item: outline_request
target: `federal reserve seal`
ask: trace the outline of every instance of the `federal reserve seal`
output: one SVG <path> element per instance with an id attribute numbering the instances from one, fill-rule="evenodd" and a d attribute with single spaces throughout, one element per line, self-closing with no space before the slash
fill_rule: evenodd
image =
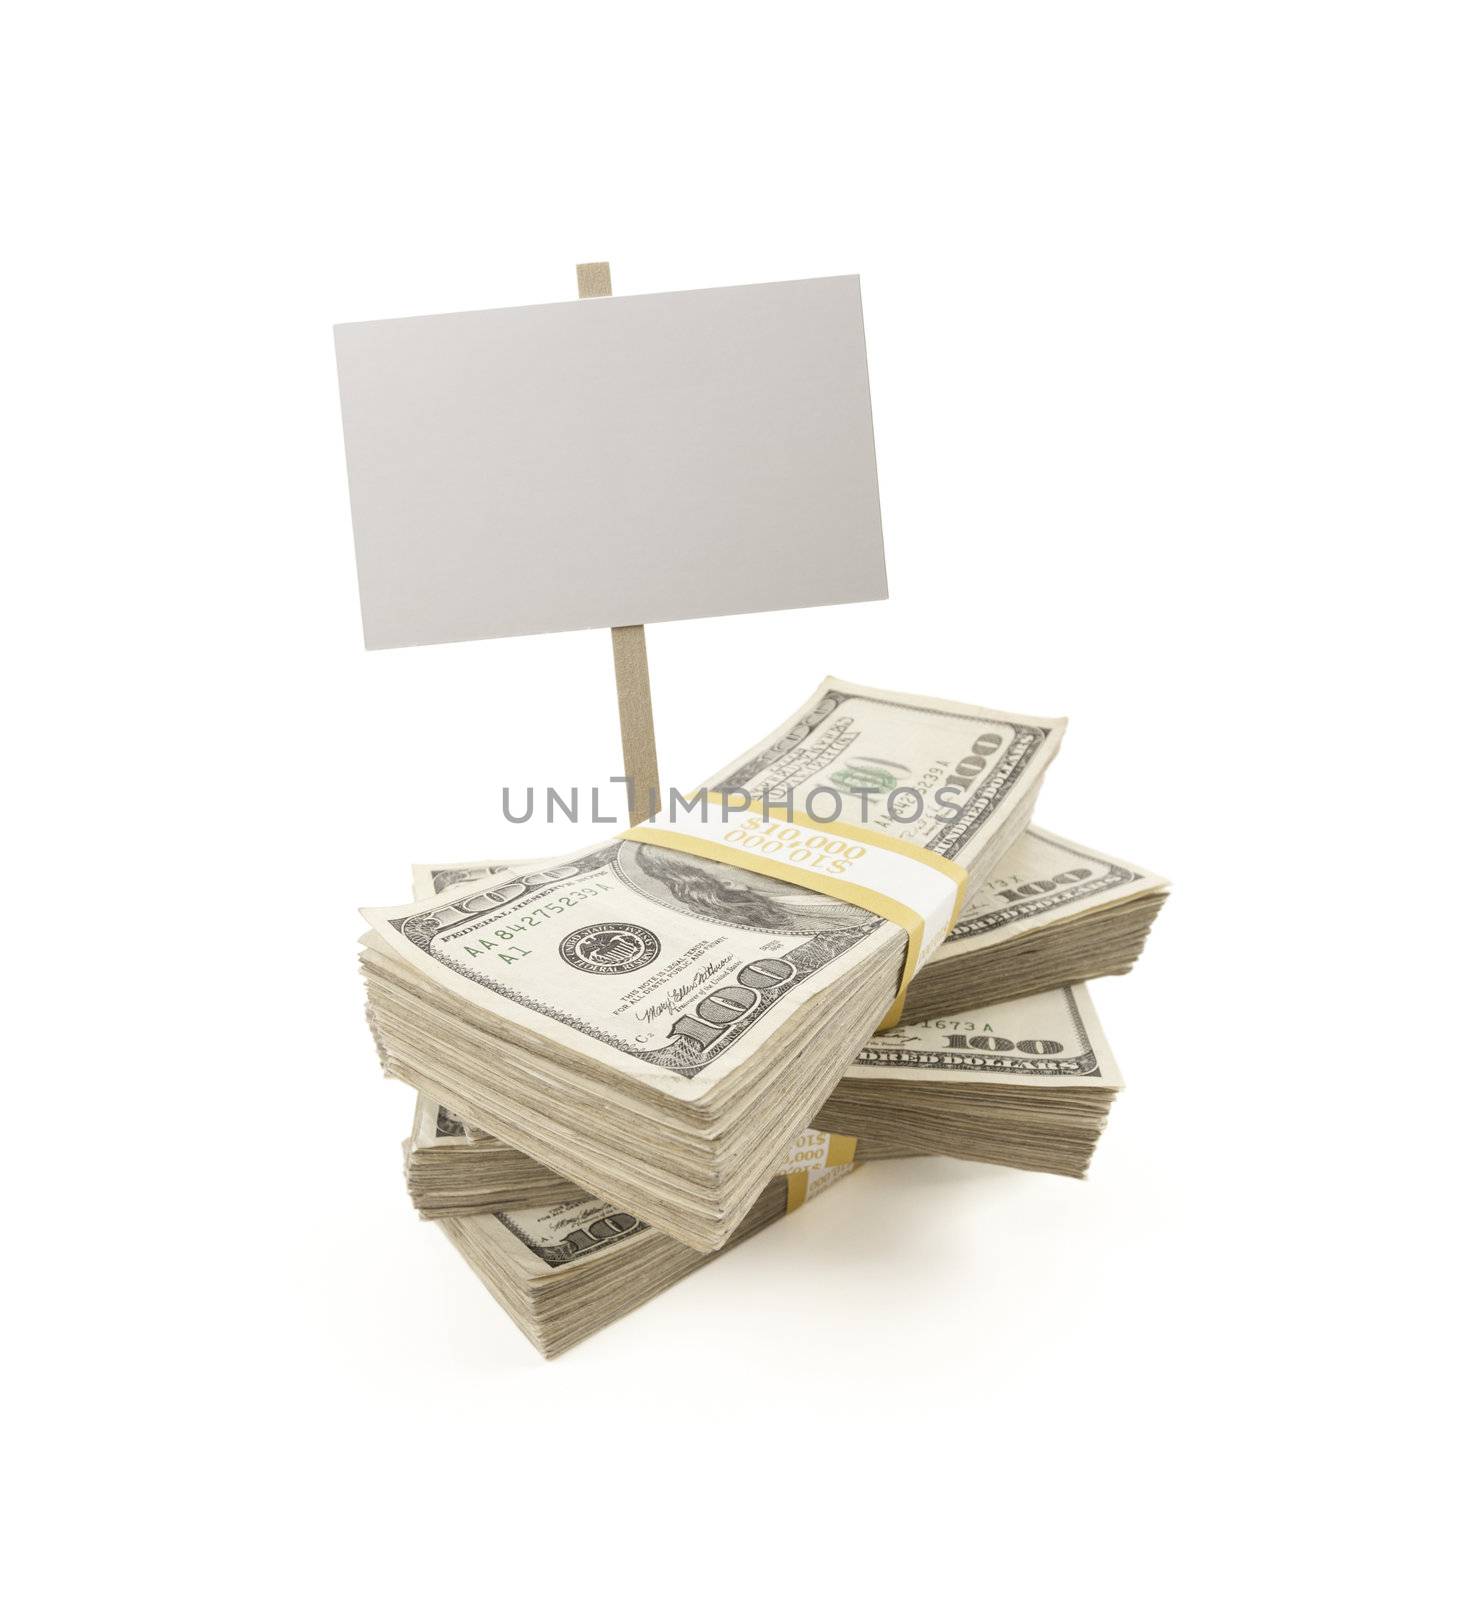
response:
<path id="1" fill-rule="evenodd" d="M 560 956 L 569 965 L 582 972 L 616 975 L 633 972 L 650 964 L 660 953 L 660 940 L 648 929 L 639 925 L 623 923 L 602 923 L 582 928 L 564 938 L 559 947 Z"/>

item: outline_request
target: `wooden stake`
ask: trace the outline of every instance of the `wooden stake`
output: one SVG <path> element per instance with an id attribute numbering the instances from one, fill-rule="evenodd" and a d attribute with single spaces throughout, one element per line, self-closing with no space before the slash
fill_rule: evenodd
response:
<path id="1" fill-rule="evenodd" d="M 632 825 L 648 819 L 659 807 L 659 782 L 644 627 L 640 625 L 619 626 L 611 629 L 625 774 L 629 781 L 629 814 Z"/>
<path id="2" fill-rule="evenodd" d="M 576 269 L 579 298 L 603 297 L 612 295 L 610 266 L 607 262 L 578 263 Z"/>
<path id="3" fill-rule="evenodd" d="M 640 625 L 614 626 L 611 631 L 625 774 L 629 784 L 629 818 L 633 826 L 649 818 L 659 807 L 659 783 L 644 626 Z M 608 262 L 578 263 L 576 268 L 579 298 L 610 296 L 612 292 L 610 269 Z"/>

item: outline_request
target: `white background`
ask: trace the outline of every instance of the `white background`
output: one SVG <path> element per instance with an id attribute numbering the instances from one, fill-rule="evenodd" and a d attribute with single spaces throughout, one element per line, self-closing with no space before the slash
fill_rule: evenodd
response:
<path id="1" fill-rule="evenodd" d="M 13 705 L 7 1042 L 8 1414 L 24 1593 L 307 1594 L 871 1591 L 1140 1595 L 1436 1592 L 1448 1418 L 1442 1312 L 1451 1116 L 1448 616 L 1454 410 L 1453 39 L 1449 7 L 1400 4 L 1049 5 L 35 7 L 12 28 L 0 86 L 6 137 L 6 647 Z M 858 271 L 863 280 L 892 600 L 650 630 L 663 774 L 691 783 L 781 719 L 825 674 L 1072 719 L 1040 816 L 1049 827 L 1169 873 L 1177 891 L 1137 972 L 1095 990 L 1128 1081 L 1087 1184 L 931 1161 L 870 1169 L 555 1364 L 542 1363 L 403 1195 L 398 1162 L 411 1096 L 380 1079 L 360 1013 L 355 906 L 404 897 L 410 860 L 561 849 L 588 832 L 504 827 L 502 784 L 599 781 L 619 766 L 608 640 L 593 633 L 374 654 L 361 650 L 330 329 L 334 321 L 571 297 L 575 261 L 604 257 L 622 293 Z"/>

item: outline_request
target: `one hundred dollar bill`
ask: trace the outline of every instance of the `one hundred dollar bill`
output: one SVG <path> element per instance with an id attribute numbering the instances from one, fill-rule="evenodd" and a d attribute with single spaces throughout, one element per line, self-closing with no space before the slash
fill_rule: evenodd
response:
<path id="1" fill-rule="evenodd" d="M 1115 1090 L 1124 1084 L 1085 987 L 1077 985 L 972 1011 L 902 1026 L 874 1037 L 846 1071 L 845 1079 L 916 1082 L 1092 1084 Z"/>

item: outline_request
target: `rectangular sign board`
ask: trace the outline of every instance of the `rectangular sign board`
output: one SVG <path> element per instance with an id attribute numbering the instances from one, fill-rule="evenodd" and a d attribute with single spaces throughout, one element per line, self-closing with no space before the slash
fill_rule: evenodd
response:
<path id="1" fill-rule="evenodd" d="M 885 599 L 887 595 L 859 278 L 846 276 L 338 325 L 335 335 L 365 642 L 372 649 Z"/>

